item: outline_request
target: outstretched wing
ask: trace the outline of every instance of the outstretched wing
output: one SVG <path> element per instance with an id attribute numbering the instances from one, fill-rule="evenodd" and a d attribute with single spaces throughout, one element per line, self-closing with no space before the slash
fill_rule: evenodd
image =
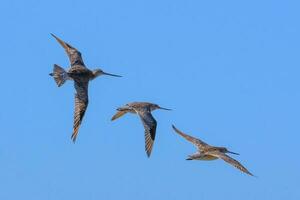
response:
<path id="1" fill-rule="evenodd" d="M 150 157 L 153 146 L 154 141 L 155 139 L 157 123 L 155 119 L 153 117 L 149 109 L 145 108 L 145 109 L 140 110 L 137 112 L 141 119 L 144 126 L 145 132 L 145 150 L 147 154 L 148 157 Z"/>
<path id="2" fill-rule="evenodd" d="M 210 146 L 201 140 L 199 139 L 198 139 L 186 134 L 179 130 L 173 125 L 172 126 L 172 127 L 175 131 L 177 133 L 183 137 L 190 142 L 194 144 L 197 148 L 201 150 L 202 149 L 207 146 Z"/>
<path id="3" fill-rule="evenodd" d="M 84 82 L 74 81 L 74 85 L 76 90 L 75 99 L 75 108 L 74 117 L 73 134 L 72 134 L 71 138 L 75 143 L 78 134 L 79 128 L 85 113 L 88 105 L 88 81 Z"/>
<path id="4" fill-rule="evenodd" d="M 232 158 L 224 153 L 217 151 L 213 151 L 215 152 L 210 152 L 209 154 L 217 157 L 224 160 L 224 161 L 228 163 L 245 173 L 252 176 L 254 175 L 248 171 L 243 165 L 236 160 Z"/>
<path id="5" fill-rule="evenodd" d="M 69 58 L 71 65 L 71 66 L 76 65 L 83 65 L 84 67 L 84 62 L 83 62 L 81 54 L 77 49 L 73 47 L 69 44 L 65 42 L 53 34 L 51 34 L 61 45 L 65 50 Z"/>

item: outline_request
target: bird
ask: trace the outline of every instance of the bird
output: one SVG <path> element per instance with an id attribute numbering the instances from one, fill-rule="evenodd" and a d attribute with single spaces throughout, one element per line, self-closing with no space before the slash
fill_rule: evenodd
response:
<path id="1" fill-rule="evenodd" d="M 71 138 L 74 143 L 75 143 L 78 134 L 79 128 L 87 108 L 88 104 L 88 86 L 90 81 L 101 75 L 107 75 L 117 77 L 122 77 L 114 74 L 107 73 L 100 69 L 91 70 L 86 67 L 83 61 L 81 53 L 78 50 L 51 33 L 51 34 L 56 40 L 64 49 L 66 52 L 70 62 L 70 67 L 67 71 L 58 65 L 54 63 L 53 72 L 48 75 L 53 77 L 58 87 L 62 86 L 67 80 L 74 80 L 74 86 L 76 91 L 75 96 L 75 108 L 74 117 L 73 132 Z"/>
<path id="2" fill-rule="evenodd" d="M 188 141 L 192 143 L 196 146 L 198 150 L 195 154 L 189 155 L 187 159 L 185 160 L 210 160 L 221 159 L 235 167 L 245 173 L 251 176 L 255 176 L 247 170 L 243 165 L 236 160 L 225 154 L 227 153 L 236 154 L 234 155 L 239 155 L 239 154 L 228 150 L 227 148 L 223 147 L 218 147 L 209 145 L 201 140 L 186 134 L 179 130 L 173 125 L 172 126 L 172 127 L 176 133 L 180 135 Z"/>
<path id="3" fill-rule="evenodd" d="M 157 123 L 153 116 L 152 116 L 151 112 L 157 109 L 167 110 L 171 110 L 171 109 L 160 107 L 159 105 L 147 102 L 131 102 L 133 103 L 129 103 L 122 107 L 118 108 L 117 109 L 117 113 L 113 116 L 111 120 L 115 120 L 120 117 L 129 112 L 130 113 L 137 114 L 140 118 L 142 122 L 144 127 L 145 141 L 145 150 L 148 157 L 149 158 L 150 157 L 153 146 L 154 141 L 155 139 Z"/>

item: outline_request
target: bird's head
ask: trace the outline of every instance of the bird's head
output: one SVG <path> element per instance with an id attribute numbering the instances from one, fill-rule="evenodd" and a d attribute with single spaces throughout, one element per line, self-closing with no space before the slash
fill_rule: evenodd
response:
<path id="1" fill-rule="evenodd" d="M 151 110 L 152 111 L 158 109 L 166 110 L 170 111 L 171 109 L 160 107 L 159 105 L 155 104 L 151 104 L 150 108 Z"/>
<path id="2" fill-rule="evenodd" d="M 107 75 L 116 77 L 120 77 L 122 76 L 118 75 L 107 73 L 102 70 L 98 68 L 98 69 L 93 70 L 92 72 L 94 77 L 93 78 L 93 79 L 99 76 L 103 75 Z"/>
<path id="3" fill-rule="evenodd" d="M 228 150 L 227 148 L 223 147 L 220 148 L 221 152 L 225 153 L 229 153 L 237 155 L 239 155 L 239 154 Z"/>

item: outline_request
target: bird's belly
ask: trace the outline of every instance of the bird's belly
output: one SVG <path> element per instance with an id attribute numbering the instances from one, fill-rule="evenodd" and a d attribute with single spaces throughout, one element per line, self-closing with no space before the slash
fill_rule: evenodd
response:
<path id="1" fill-rule="evenodd" d="M 92 72 L 88 69 L 82 66 L 78 65 L 77 66 L 73 66 L 69 69 L 67 73 L 68 73 L 68 75 L 74 79 L 78 78 L 79 77 L 90 78 L 88 77 L 92 76 Z"/>
<path id="2" fill-rule="evenodd" d="M 205 155 L 201 157 L 197 160 L 209 160 L 207 161 L 212 160 L 219 159 L 217 157 L 210 155 Z"/>
<path id="3" fill-rule="evenodd" d="M 85 80 L 89 80 L 90 77 L 88 73 L 68 73 L 68 76 L 72 79 L 78 81 L 82 80 L 81 79 Z"/>

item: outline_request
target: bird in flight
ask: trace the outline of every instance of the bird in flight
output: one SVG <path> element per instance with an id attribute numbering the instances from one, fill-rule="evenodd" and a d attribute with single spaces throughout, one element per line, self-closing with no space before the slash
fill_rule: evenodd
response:
<path id="1" fill-rule="evenodd" d="M 173 125 L 172 126 L 172 127 L 175 131 L 177 133 L 190 142 L 194 144 L 197 148 L 198 149 L 197 153 L 188 156 L 187 160 L 210 160 L 221 159 L 237 168 L 238 169 L 247 174 L 253 176 L 253 174 L 248 171 L 245 167 L 236 160 L 225 154 L 228 153 L 239 155 L 238 153 L 235 153 L 228 150 L 224 147 L 217 147 L 209 145 L 199 139 L 193 137 L 184 133 L 179 130 Z"/>
<path id="2" fill-rule="evenodd" d="M 54 78 L 54 79 L 58 87 L 62 86 L 67 80 L 74 80 L 74 86 L 76 91 L 75 98 L 75 108 L 74 117 L 73 132 L 71 138 L 75 143 L 78 134 L 79 128 L 83 118 L 88 105 L 88 85 L 90 81 L 101 75 L 106 75 L 118 77 L 122 77 L 121 76 L 108 73 L 105 72 L 100 69 L 91 70 L 86 67 L 83 61 L 81 54 L 78 50 L 62 40 L 53 34 L 51 34 L 57 41 L 65 50 L 69 58 L 70 63 L 70 67 L 67 71 L 58 65 L 54 64 L 53 72 L 49 74 Z"/>
<path id="3" fill-rule="evenodd" d="M 117 109 L 118 112 L 112 117 L 112 121 L 120 117 L 129 112 L 131 113 L 138 114 L 143 124 L 145 131 L 145 150 L 147 154 L 148 157 L 150 157 L 153 145 L 155 139 L 157 123 L 151 113 L 153 110 L 160 109 L 166 110 L 170 110 L 172 109 L 163 108 L 156 104 L 145 102 L 132 102 L 134 103 L 129 103 L 124 106 Z"/>

